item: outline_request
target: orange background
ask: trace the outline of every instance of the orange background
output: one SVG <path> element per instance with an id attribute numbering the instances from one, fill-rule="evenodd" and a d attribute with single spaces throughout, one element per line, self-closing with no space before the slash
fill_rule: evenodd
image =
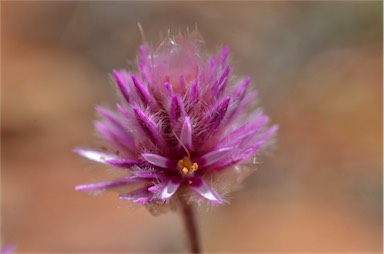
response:
<path id="1" fill-rule="evenodd" d="M 109 74 L 113 68 L 132 68 L 141 40 L 137 22 L 141 23 L 149 40 L 156 41 L 160 31 L 192 28 L 197 24 L 209 50 L 214 53 L 223 43 L 230 45 L 234 72 L 251 75 L 258 88 L 262 107 L 280 127 L 277 145 L 270 155 L 264 157 L 255 174 L 248 178 L 242 190 L 233 194 L 231 204 L 218 207 L 207 212 L 203 208 L 198 215 L 204 250 L 210 252 L 380 252 L 382 248 L 382 214 L 383 208 L 382 179 L 382 2 L 377 2 L 153 2 L 1 2 L 2 79 L 1 108 L 2 165 L 1 169 L 2 243 L 15 243 L 19 253 L 105 252 L 184 252 L 184 233 L 179 215 L 171 213 L 153 218 L 144 208 L 118 201 L 114 193 L 93 197 L 73 190 L 75 185 L 108 177 L 105 167 L 82 159 L 71 151 L 74 146 L 96 144 L 92 125 L 95 104 L 114 105 L 115 92 L 111 85 Z"/>

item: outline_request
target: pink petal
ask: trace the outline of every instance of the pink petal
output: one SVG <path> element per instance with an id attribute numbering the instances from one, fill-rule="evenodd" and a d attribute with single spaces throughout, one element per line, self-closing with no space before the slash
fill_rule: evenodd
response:
<path id="1" fill-rule="evenodd" d="M 132 159 L 115 159 L 111 160 L 107 160 L 108 163 L 113 165 L 115 166 L 122 167 L 126 167 L 124 168 L 130 167 L 139 163 L 140 161 Z"/>
<path id="2" fill-rule="evenodd" d="M 175 94 L 172 95 L 171 103 L 169 111 L 169 115 L 170 117 L 171 123 L 175 124 L 176 121 L 181 117 L 185 115 L 185 112 L 183 104 L 179 97 Z"/>
<path id="3" fill-rule="evenodd" d="M 121 118 L 120 119 L 119 115 L 112 111 L 107 109 L 100 106 L 96 106 L 96 111 L 105 119 L 109 122 L 118 127 L 121 129 L 125 129 L 125 125 Z"/>
<path id="4" fill-rule="evenodd" d="M 198 101 L 200 94 L 198 83 L 198 80 L 195 80 L 192 85 L 189 92 L 189 101 L 190 107 L 196 106 L 195 105 Z"/>
<path id="5" fill-rule="evenodd" d="M 152 193 L 148 190 L 149 186 L 145 186 L 145 187 L 140 188 L 126 194 L 120 195 L 119 198 L 135 202 L 136 203 L 141 203 L 143 204 L 148 203 L 152 200 L 153 196 L 153 193 Z"/>
<path id="6" fill-rule="evenodd" d="M 131 169 L 134 174 L 134 178 L 135 177 L 143 179 L 148 179 L 159 178 L 164 175 L 163 174 L 157 170 L 146 167 L 142 168 L 136 165 L 133 165 Z"/>
<path id="7" fill-rule="evenodd" d="M 113 70 L 112 73 L 120 90 L 122 94 L 128 103 L 130 101 L 129 90 L 128 84 L 122 78 L 117 70 Z"/>
<path id="8" fill-rule="evenodd" d="M 279 128 L 279 126 L 278 125 L 274 125 L 271 127 L 261 135 L 260 139 L 265 140 L 266 140 L 271 136 L 275 134 Z"/>
<path id="9" fill-rule="evenodd" d="M 220 77 L 217 81 L 214 86 L 214 94 L 217 98 L 218 97 L 225 91 L 228 79 L 229 74 L 231 70 L 231 66 L 229 64 L 225 69 L 221 76 Z"/>
<path id="10" fill-rule="evenodd" d="M 111 143 L 116 147 L 119 149 L 126 150 L 130 151 L 132 153 L 136 153 L 136 147 L 133 135 L 129 132 L 122 129 L 109 123 L 104 122 L 100 121 L 96 121 L 94 124 L 97 131 L 101 134 L 104 139 Z"/>
<path id="11" fill-rule="evenodd" d="M 172 92 L 172 88 L 169 82 L 167 80 L 163 85 L 164 89 L 167 91 L 168 95 L 172 95 L 173 91 Z"/>
<path id="12" fill-rule="evenodd" d="M 133 107 L 133 109 L 137 122 L 142 130 L 154 144 L 163 143 L 162 134 L 158 124 L 152 119 L 152 117 L 138 107 Z"/>
<path id="13" fill-rule="evenodd" d="M 109 188 L 121 186 L 129 184 L 136 181 L 132 179 L 117 179 L 119 180 L 103 181 L 105 182 L 92 183 L 79 185 L 75 187 L 75 190 L 90 191 L 101 190 Z"/>
<path id="14" fill-rule="evenodd" d="M 224 99 L 209 112 L 204 116 L 205 120 L 204 122 L 209 126 L 208 131 L 212 132 L 216 131 L 221 124 L 226 114 L 231 98 L 230 96 L 226 96 Z"/>
<path id="15" fill-rule="evenodd" d="M 190 185 L 192 189 L 193 189 L 202 196 L 207 199 L 211 201 L 219 203 L 223 203 L 223 201 L 217 192 L 203 180 L 200 178 L 195 177 Z"/>
<path id="16" fill-rule="evenodd" d="M 221 148 L 208 153 L 201 157 L 201 161 L 200 166 L 202 167 L 206 167 L 211 165 L 215 163 L 226 156 L 229 151 L 233 149 L 234 148 L 229 147 L 227 148 Z"/>
<path id="17" fill-rule="evenodd" d="M 220 56 L 221 57 L 220 61 L 221 60 L 222 65 L 224 65 L 227 59 L 229 52 L 229 47 L 228 45 L 224 45 Z"/>
<path id="18" fill-rule="evenodd" d="M 156 107 L 154 106 L 156 105 L 152 97 L 147 88 L 144 84 L 140 82 L 134 74 L 131 74 L 131 78 L 138 94 L 141 100 L 144 104 L 144 105 L 148 105 L 152 107 Z"/>
<path id="19" fill-rule="evenodd" d="M 108 160 L 114 160 L 119 158 L 118 156 L 114 154 L 97 151 L 84 148 L 75 148 L 74 151 L 75 152 L 88 159 L 102 163 L 107 163 Z"/>
<path id="20" fill-rule="evenodd" d="M 145 154 L 141 154 L 144 159 L 151 164 L 162 168 L 167 168 L 167 169 L 171 167 L 172 163 L 168 158 L 155 154 L 147 153 L 143 153 Z"/>
<path id="21" fill-rule="evenodd" d="M 192 126 L 189 117 L 185 117 L 185 119 L 182 127 L 180 139 L 183 144 L 189 149 L 192 150 Z"/>
<path id="22" fill-rule="evenodd" d="M 179 187 L 181 183 L 180 181 L 176 181 L 170 180 L 164 188 L 161 194 L 161 198 L 163 199 L 167 199 L 169 198 L 176 192 Z"/>

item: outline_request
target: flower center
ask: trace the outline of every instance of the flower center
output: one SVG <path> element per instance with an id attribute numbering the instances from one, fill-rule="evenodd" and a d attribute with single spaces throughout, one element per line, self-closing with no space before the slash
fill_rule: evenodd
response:
<path id="1" fill-rule="evenodd" d="M 187 158 L 181 159 L 178 161 L 177 165 L 181 172 L 186 175 L 195 172 L 198 168 L 199 167 L 197 163 L 195 162 L 193 162 L 193 164 L 188 155 L 188 157 Z"/>
<path id="2" fill-rule="evenodd" d="M 182 173 L 185 175 L 191 175 L 197 170 L 199 166 L 197 162 L 192 162 L 191 159 L 191 155 L 188 149 L 181 141 L 174 132 L 174 134 L 177 140 L 178 140 L 185 151 L 186 152 L 186 156 L 184 156 L 184 159 L 180 159 L 177 164 L 178 167 L 181 173 Z"/>

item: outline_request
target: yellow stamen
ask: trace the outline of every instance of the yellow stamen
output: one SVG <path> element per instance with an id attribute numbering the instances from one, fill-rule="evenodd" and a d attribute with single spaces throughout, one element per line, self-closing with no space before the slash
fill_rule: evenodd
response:
<path id="1" fill-rule="evenodd" d="M 188 149 L 187 148 L 175 134 L 175 136 L 182 146 L 186 153 L 186 157 L 183 158 L 185 159 L 180 159 L 177 163 L 178 168 L 185 174 L 192 173 L 198 169 L 198 164 L 195 162 L 192 163 L 191 159 L 191 155 Z"/>
<path id="2" fill-rule="evenodd" d="M 195 162 L 194 162 L 191 167 L 191 168 L 192 171 L 196 171 L 198 168 L 198 164 Z"/>
<path id="3" fill-rule="evenodd" d="M 198 164 L 195 162 L 192 163 L 190 159 L 189 158 L 185 158 L 178 161 L 177 165 L 181 171 L 185 174 L 193 172 L 197 170 L 198 168 Z"/>

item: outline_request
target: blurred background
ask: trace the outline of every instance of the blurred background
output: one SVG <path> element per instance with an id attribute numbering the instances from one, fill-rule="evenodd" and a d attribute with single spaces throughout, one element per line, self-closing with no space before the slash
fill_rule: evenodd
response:
<path id="1" fill-rule="evenodd" d="M 232 195 L 232 203 L 197 214 L 205 252 L 381 252 L 383 235 L 382 152 L 382 56 L 382 2 L 200 2 L 130 2 L 56 1 L 2 2 L 1 7 L 1 89 L 1 235 L 3 243 L 15 243 L 19 253 L 110 252 L 184 252 L 183 230 L 180 218 L 172 212 L 155 218 L 144 208 L 118 201 L 115 192 L 95 197 L 74 190 L 74 186 L 109 174 L 104 167 L 81 158 L 71 151 L 74 146 L 95 144 L 93 126 L 94 104 L 113 105 L 116 98 L 109 75 L 113 68 L 133 68 L 141 38 L 137 23 L 141 23 L 148 41 L 157 42 L 160 32 L 183 30 L 197 25 L 210 51 L 215 52 L 223 44 L 229 44 L 236 73 L 251 75 L 259 91 L 263 108 L 280 127 L 276 149 L 264 158 L 255 174 L 246 180 L 244 189 Z"/>

